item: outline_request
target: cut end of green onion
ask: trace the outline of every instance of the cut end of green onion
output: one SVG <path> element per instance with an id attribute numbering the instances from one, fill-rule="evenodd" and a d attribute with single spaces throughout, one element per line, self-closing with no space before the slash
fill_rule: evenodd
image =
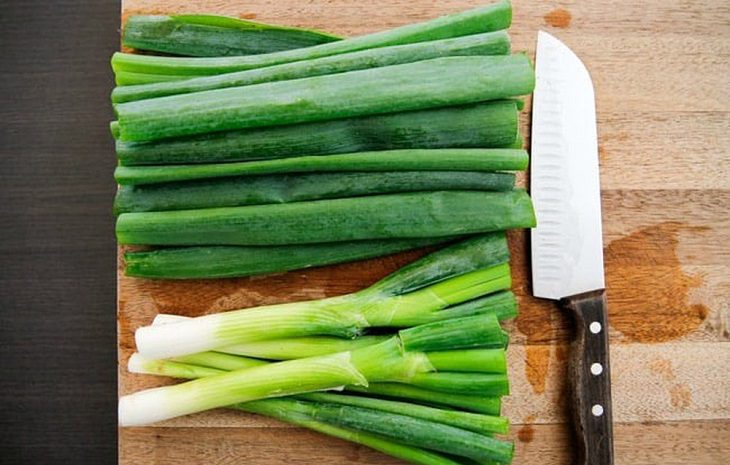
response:
<path id="1" fill-rule="evenodd" d="M 164 420 L 175 416 L 173 409 L 168 409 L 168 398 L 165 388 L 155 388 L 124 396 L 119 399 L 118 412 L 118 420 L 120 426 L 125 427 L 142 426 Z"/>
<path id="2" fill-rule="evenodd" d="M 110 131 L 112 136 L 115 140 L 119 138 L 119 134 L 120 130 L 119 126 L 119 122 L 115 120 L 110 122 Z"/>
<path id="3" fill-rule="evenodd" d="M 151 374 L 148 368 L 148 364 L 150 361 L 138 353 L 133 353 L 130 358 L 129 357 L 127 368 L 130 373 L 145 374 Z"/>
<path id="4" fill-rule="evenodd" d="M 214 318 L 201 317 L 190 320 L 139 328 L 135 333 L 135 340 L 138 351 L 145 356 L 154 359 L 161 359 L 184 355 L 192 354 L 209 350 L 211 343 L 215 338 L 216 327 Z M 181 345 L 181 341 L 185 341 L 183 348 Z"/>
<path id="5" fill-rule="evenodd" d="M 458 349 L 491 345 L 496 341 L 502 342 L 502 330 L 496 317 L 493 313 L 446 320 L 413 327 L 398 332 L 405 351 L 422 351 L 426 352 Z"/>

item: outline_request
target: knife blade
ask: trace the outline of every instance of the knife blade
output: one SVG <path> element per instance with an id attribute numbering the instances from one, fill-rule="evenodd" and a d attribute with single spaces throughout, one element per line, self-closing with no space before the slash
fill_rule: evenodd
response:
<path id="1" fill-rule="evenodd" d="M 576 336 L 571 346 L 570 367 L 574 421 L 579 447 L 578 463 L 586 465 L 609 465 L 613 463 L 613 446 L 607 311 L 605 296 L 598 153 L 594 89 L 590 75 L 581 60 L 563 42 L 541 30 L 538 34 L 535 69 L 536 83 L 533 99 L 530 188 L 537 219 L 537 227 L 531 231 L 531 246 L 533 293 L 535 297 L 559 300 L 561 305 L 572 313 L 576 323 Z"/>

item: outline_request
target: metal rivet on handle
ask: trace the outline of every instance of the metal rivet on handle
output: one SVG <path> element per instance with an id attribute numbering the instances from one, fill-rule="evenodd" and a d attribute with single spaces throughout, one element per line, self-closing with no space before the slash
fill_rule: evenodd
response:
<path id="1" fill-rule="evenodd" d="M 590 368 L 591 373 L 596 376 L 601 374 L 603 370 L 603 368 L 601 364 L 599 363 L 593 363 Z"/>
<path id="2" fill-rule="evenodd" d="M 590 322 L 589 329 L 591 333 L 596 334 L 600 333 L 602 326 L 600 322 L 595 321 L 591 323 Z"/>
<path id="3" fill-rule="evenodd" d="M 603 407 L 599 404 L 594 404 L 591 410 L 593 416 L 597 417 L 601 417 L 599 416 L 603 415 L 604 411 Z"/>

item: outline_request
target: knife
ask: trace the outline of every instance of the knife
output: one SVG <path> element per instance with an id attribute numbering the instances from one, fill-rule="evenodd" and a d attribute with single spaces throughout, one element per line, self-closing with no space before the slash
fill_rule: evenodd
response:
<path id="1" fill-rule="evenodd" d="M 535 297 L 556 300 L 573 315 L 576 325 L 576 337 L 571 346 L 570 367 L 574 421 L 579 447 L 579 465 L 613 465 L 613 442 L 607 314 L 605 294 L 597 136 L 594 90 L 589 73 L 579 58 L 563 42 L 541 30 L 538 34 L 535 71 L 536 81 L 533 102 L 531 147 L 532 151 L 530 186 L 537 219 L 537 227 L 531 231 L 531 248 L 533 291 Z"/>

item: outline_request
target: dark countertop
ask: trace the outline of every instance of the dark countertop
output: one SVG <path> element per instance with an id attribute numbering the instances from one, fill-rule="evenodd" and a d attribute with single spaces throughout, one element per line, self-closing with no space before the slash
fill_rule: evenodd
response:
<path id="1" fill-rule="evenodd" d="M 107 59 L 118 45 L 119 2 L 83 0 L 38 1 L 10 0 L 0 2 L 0 144 L 0 464 L 116 464 L 116 431 L 115 246 L 111 205 L 115 186 L 111 175 L 115 162 L 108 126 L 111 115 L 108 95 L 113 83 Z"/>

